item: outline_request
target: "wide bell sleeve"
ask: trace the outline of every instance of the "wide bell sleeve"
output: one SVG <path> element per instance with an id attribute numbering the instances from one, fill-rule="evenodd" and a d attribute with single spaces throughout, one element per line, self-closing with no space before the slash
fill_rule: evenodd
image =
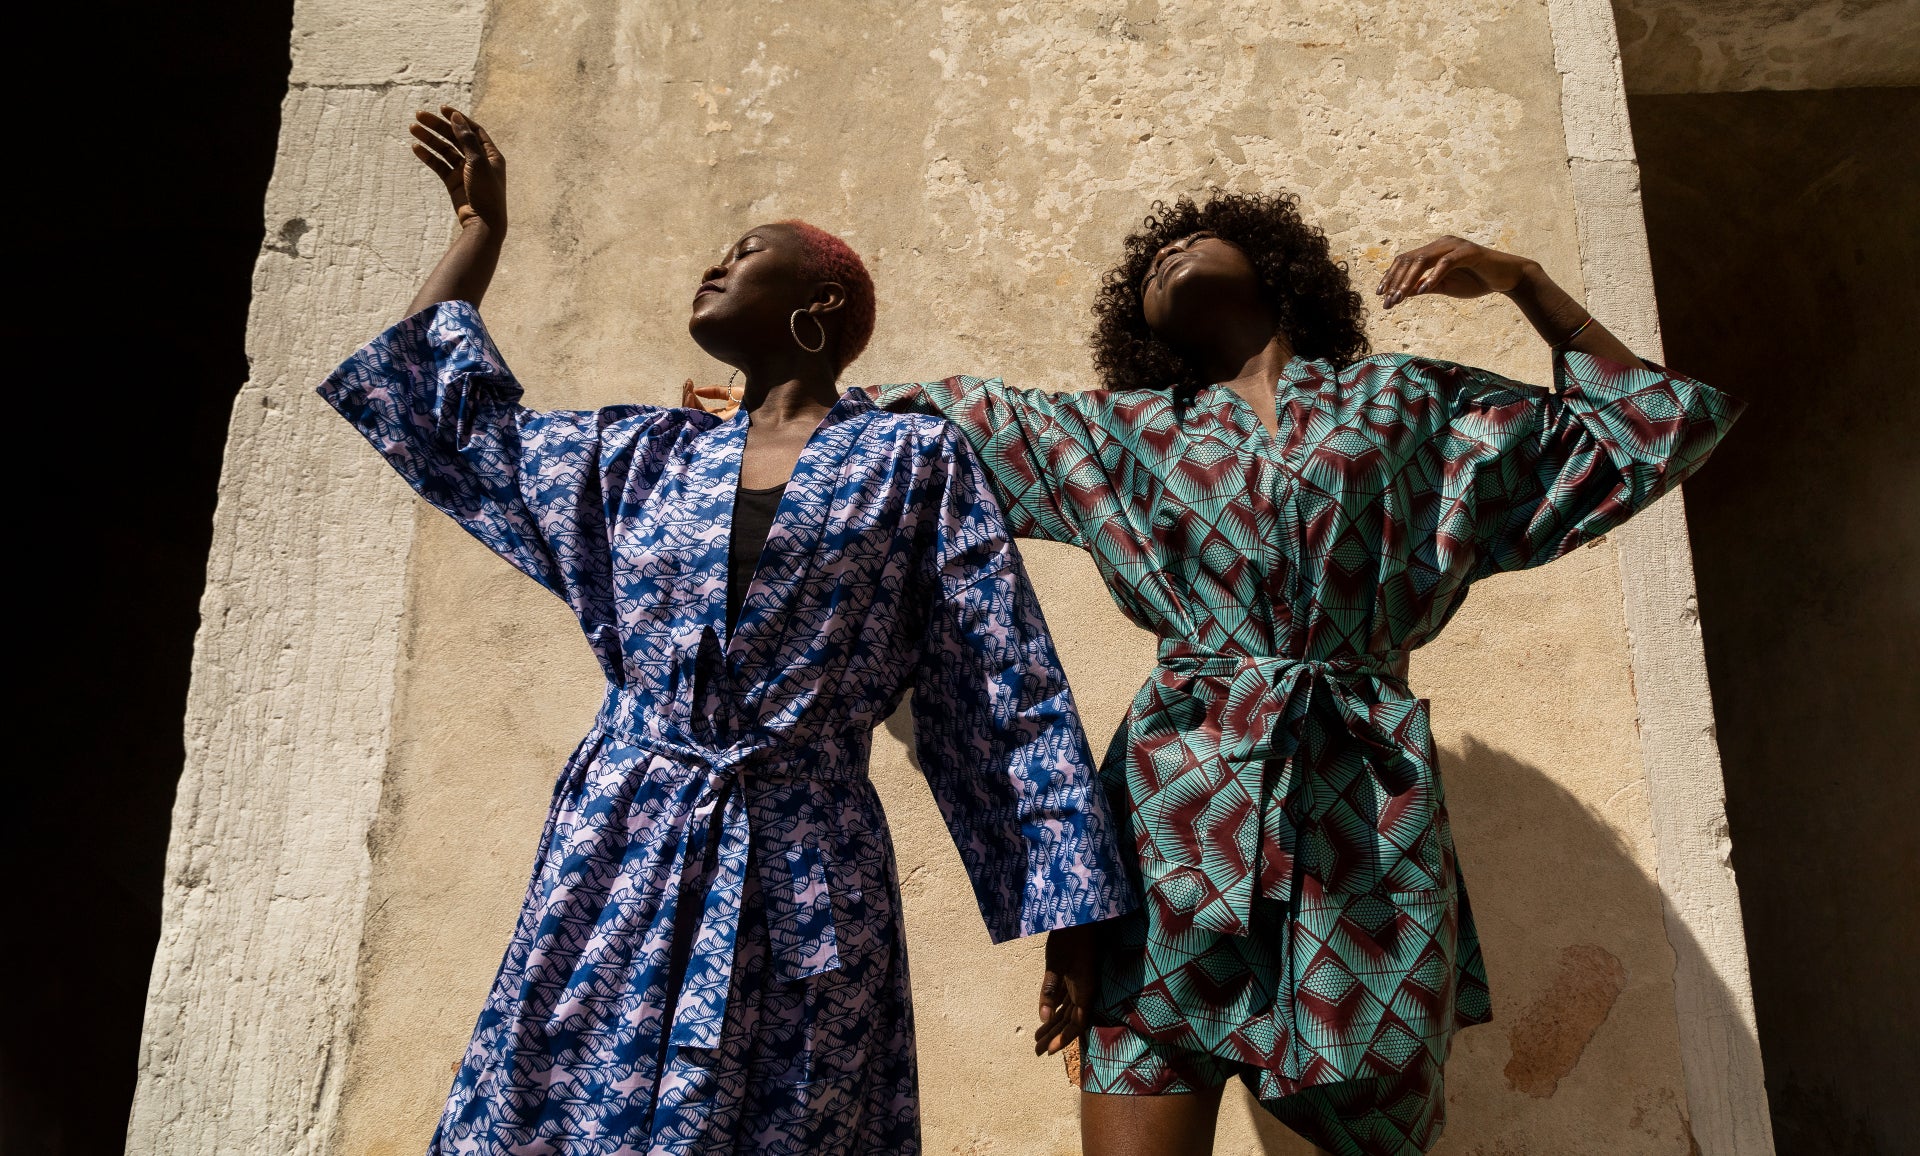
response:
<path id="1" fill-rule="evenodd" d="M 963 433 L 981 461 L 1013 535 L 1059 542 L 1084 548 L 1086 543 L 1067 496 L 1074 470 L 1087 465 L 1088 457 L 1073 444 L 1079 424 L 1069 395 L 1009 388 L 1002 380 L 960 376 L 934 382 L 892 384 L 870 389 L 879 407 L 895 412 L 928 414 L 945 418 Z"/>
<path id="2" fill-rule="evenodd" d="M 1556 392 L 1518 383 L 1483 370 L 1445 365 L 1447 420 L 1437 436 L 1448 506 L 1440 529 L 1443 538 L 1470 545 L 1476 555 L 1472 577 L 1542 565 L 1611 530 L 1650 505 L 1701 466 L 1744 408 L 1743 403 L 1698 381 L 1657 366 L 1631 367 L 1572 351 L 1555 355 Z"/>
<path id="3" fill-rule="evenodd" d="M 930 606 L 911 699 L 917 757 L 960 854 L 993 942 L 1117 916 L 1133 909 L 1136 901 L 1120 860 L 1114 825 L 1067 681 L 1025 570 L 969 445 L 949 428 L 943 433 L 936 466 L 937 518 L 921 544 L 923 587 Z"/>
<path id="4" fill-rule="evenodd" d="M 495 552 L 570 605 L 611 678 L 620 664 L 611 587 L 606 494 L 619 495 L 625 472 L 659 429 L 691 411 L 632 406 L 586 411 L 535 411 L 520 405 L 522 391 L 471 304 L 455 300 L 434 305 L 401 321 L 349 357 L 317 389 L 420 495 Z M 618 438 L 605 437 L 618 424 Z"/>

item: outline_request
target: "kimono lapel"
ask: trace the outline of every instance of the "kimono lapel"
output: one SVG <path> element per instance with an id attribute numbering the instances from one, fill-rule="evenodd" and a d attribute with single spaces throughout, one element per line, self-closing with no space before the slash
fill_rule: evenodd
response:
<path id="1" fill-rule="evenodd" d="M 874 408 L 871 399 L 862 391 L 848 390 L 825 416 L 804 447 L 783 493 L 735 628 L 726 648 L 727 657 L 760 676 L 751 682 L 771 681 L 785 672 L 783 664 L 773 660 L 787 649 L 789 625 L 802 616 L 792 614 L 795 602 L 809 595 L 809 581 L 831 509 L 852 447 L 865 423 L 848 420 Z M 745 438 L 745 419 L 741 417 L 740 447 L 731 459 L 736 486 Z M 724 619 L 724 589 L 718 614 Z"/>
<path id="2" fill-rule="evenodd" d="M 699 451 L 704 466 L 687 490 L 687 501 L 693 506 L 692 517 L 712 528 L 711 545 L 700 587 L 701 597 L 696 620 L 721 640 L 727 637 L 726 608 L 727 580 L 730 569 L 731 531 L 749 421 L 743 409 L 716 426 L 702 439 Z"/>

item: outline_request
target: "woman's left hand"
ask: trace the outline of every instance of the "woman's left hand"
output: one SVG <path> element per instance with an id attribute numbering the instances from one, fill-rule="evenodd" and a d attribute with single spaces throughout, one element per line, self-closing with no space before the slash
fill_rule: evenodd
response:
<path id="1" fill-rule="evenodd" d="M 1036 1055 L 1054 1055 L 1078 1039 L 1086 1030 L 1097 981 L 1094 925 L 1081 925 L 1049 932 L 1046 947 L 1046 967 L 1041 988 L 1039 1006 L 1040 1025 L 1034 1033 Z"/>
<path id="2" fill-rule="evenodd" d="M 724 421 L 732 417 L 740 405 L 726 386 L 714 385 L 697 386 L 690 377 L 683 385 L 681 407 L 702 410 L 713 414 Z"/>
<path id="3" fill-rule="evenodd" d="M 1435 293 L 1457 298 L 1473 298 L 1492 293 L 1508 293 L 1519 286 L 1535 263 L 1527 258 L 1485 247 L 1449 234 L 1397 256 L 1375 291 L 1389 310 L 1411 296 Z"/>

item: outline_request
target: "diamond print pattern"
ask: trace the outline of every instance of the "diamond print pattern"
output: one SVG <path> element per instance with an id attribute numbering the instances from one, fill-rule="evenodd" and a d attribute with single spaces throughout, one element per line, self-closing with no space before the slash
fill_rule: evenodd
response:
<path id="1" fill-rule="evenodd" d="M 1224 1079 L 1215 1063 L 1241 1063 L 1276 1116 L 1334 1153 L 1423 1152 L 1440 1131 L 1442 1066 L 1453 1030 L 1491 1017 L 1480 948 L 1456 862 L 1425 706 L 1398 677 L 1406 654 L 1442 630 L 1477 578 L 1545 563 L 1616 526 L 1697 469 L 1737 416 L 1740 404 L 1682 375 L 1567 354 L 1556 363 L 1557 394 L 1471 368 L 1403 355 L 1376 356 L 1343 368 L 1296 359 L 1280 382 L 1276 436 L 1224 385 L 1177 398 L 1158 392 L 1046 394 L 970 377 L 880 388 L 881 405 L 947 415 L 979 447 L 1016 532 L 1088 548 L 1119 607 L 1161 638 L 1160 661 L 1139 692 L 1102 772 L 1112 797 L 1128 814 L 1149 902 L 1112 932 L 1102 1011 L 1083 1069 L 1088 1089 L 1156 1093 Z"/>

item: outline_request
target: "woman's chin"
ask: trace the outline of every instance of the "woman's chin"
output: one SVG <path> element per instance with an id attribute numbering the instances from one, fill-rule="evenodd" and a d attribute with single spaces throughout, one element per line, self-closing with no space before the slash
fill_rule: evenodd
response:
<path id="1" fill-rule="evenodd" d="M 689 319 L 688 332 L 698 346 L 709 356 L 725 364 L 738 367 L 740 361 L 738 354 L 742 346 L 731 326 L 716 324 L 713 318 L 704 318 L 697 312 Z"/>
<path id="2" fill-rule="evenodd" d="M 688 333 L 707 353 L 716 355 L 716 347 L 726 345 L 725 335 L 728 328 L 723 317 L 716 317 L 707 300 L 703 297 L 695 302 L 688 321 Z"/>

